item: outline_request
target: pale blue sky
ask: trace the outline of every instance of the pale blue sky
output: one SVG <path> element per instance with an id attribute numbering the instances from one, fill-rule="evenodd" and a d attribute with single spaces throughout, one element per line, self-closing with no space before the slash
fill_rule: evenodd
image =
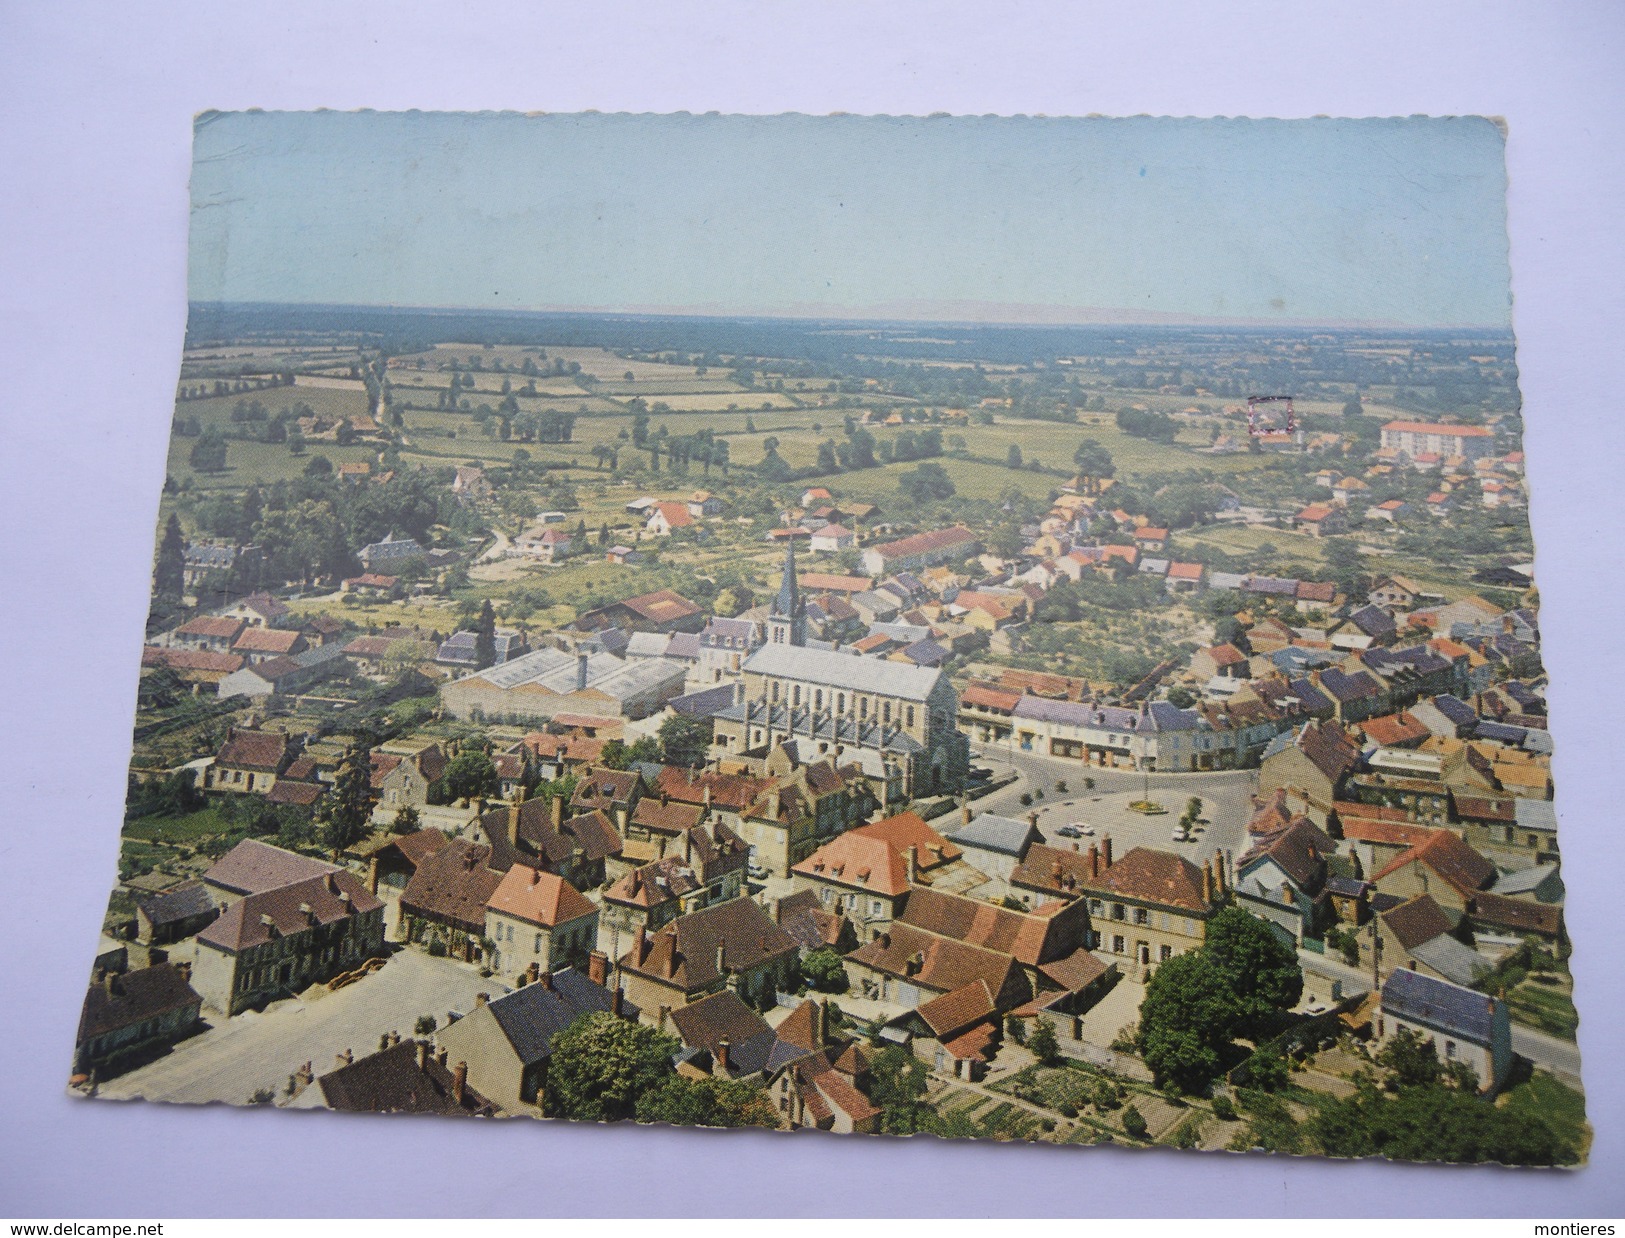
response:
<path id="1" fill-rule="evenodd" d="M 890 317 L 1083 320 L 1090 310 L 1279 321 L 1387 321 L 1419 326 L 1510 323 L 1502 133 L 1481 118 L 1287 121 L 1125 119 L 911 118 L 244 112 L 200 118 L 194 152 L 190 293 L 194 300 L 276 301 L 536 309 L 559 308 L 877 315 Z"/>

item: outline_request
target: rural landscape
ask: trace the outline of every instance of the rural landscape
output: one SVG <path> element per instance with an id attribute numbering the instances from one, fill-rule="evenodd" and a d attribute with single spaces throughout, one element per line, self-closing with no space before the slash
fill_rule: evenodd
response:
<path id="1" fill-rule="evenodd" d="M 216 303 L 193 304 L 173 412 L 119 863 L 75 1047 L 71 1087 L 88 1097 L 315 1108 L 1573 1166 L 1587 1154 L 1513 338 L 1499 329 L 979 324 Z"/>

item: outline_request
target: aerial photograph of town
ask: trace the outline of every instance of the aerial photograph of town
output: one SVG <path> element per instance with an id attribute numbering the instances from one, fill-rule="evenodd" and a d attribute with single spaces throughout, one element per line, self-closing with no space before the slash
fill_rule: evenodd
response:
<path id="1" fill-rule="evenodd" d="M 1509 288 L 1500 130 L 1488 121 L 1286 122 L 231 113 L 197 121 L 190 307 L 168 433 L 124 819 L 100 946 L 71 955 L 87 982 L 68 1086 L 83 1097 L 461 1117 L 556 1119 L 1536 1166 L 1582 1165 L 1591 1140 L 1581 1085 Z"/>

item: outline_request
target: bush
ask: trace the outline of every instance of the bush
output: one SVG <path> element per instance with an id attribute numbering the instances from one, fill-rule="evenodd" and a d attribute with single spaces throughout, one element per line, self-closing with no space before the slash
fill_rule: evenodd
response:
<path id="1" fill-rule="evenodd" d="M 414 1026 L 414 1033 L 418 1035 L 429 1035 L 436 1031 L 438 1025 L 436 1017 L 431 1014 L 422 1014 L 416 1020 Z"/>
<path id="2" fill-rule="evenodd" d="M 1224 1121 L 1232 1121 L 1236 1119 L 1237 1115 L 1234 1104 L 1228 1095 L 1220 1094 L 1213 1099 L 1212 1109 L 1215 1116 Z"/>
<path id="3" fill-rule="evenodd" d="M 1125 1110 L 1122 1117 L 1122 1124 L 1125 1133 L 1133 1139 L 1142 1140 L 1146 1138 L 1148 1131 L 1147 1123 L 1136 1107 L 1130 1105 Z"/>

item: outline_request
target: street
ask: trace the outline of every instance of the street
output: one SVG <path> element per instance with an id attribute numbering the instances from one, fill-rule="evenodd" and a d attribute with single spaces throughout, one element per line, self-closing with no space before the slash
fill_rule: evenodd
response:
<path id="1" fill-rule="evenodd" d="M 1076 761 L 1011 750 L 1003 746 L 972 746 L 973 761 L 992 769 L 995 778 L 1016 772 L 1018 781 L 972 803 L 973 813 L 987 812 L 1022 820 L 1036 810 L 1039 830 L 1052 845 L 1086 847 L 1109 832 L 1116 856 L 1138 846 L 1174 852 L 1200 865 L 1222 847 L 1238 859 L 1247 848 L 1246 824 L 1254 812 L 1252 797 L 1257 787 L 1257 770 L 1147 775 L 1131 771 L 1090 768 Z M 1174 843 L 1171 833 L 1192 796 L 1201 798 L 1209 825 L 1189 842 Z M 1166 808 L 1168 813 L 1146 816 L 1128 808 L 1128 803 L 1147 795 Z M 1056 832 L 1074 821 L 1094 828 L 1094 835 L 1070 839 Z M 1031 806 L 1021 804 L 1022 793 L 1034 796 Z M 1056 791 L 1057 781 L 1065 781 L 1068 791 Z M 1094 780 L 1093 789 L 1086 789 L 1085 778 Z"/>
<path id="2" fill-rule="evenodd" d="M 178 1044 L 171 1053 L 100 1085 L 99 1096 L 190 1103 L 221 1101 L 243 1105 L 258 1089 L 268 1089 L 282 1100 L 289 1075 L 309 1060 L 317 1077 L 333 1069 L 335 1056 L 348 1049 L 358 1058 L 378 1049 L 379 1037 L 393 1030 L 408 1038 L 419 1015 L 431 1014 L 442 1027 L 450 1010 L 469 1011 L 478 992 L 499 996 L 506 988 L 467 965 L 405 948 L 394 954 L 382 969 L 356 983 L 308 1002 L 292 998 L 275 1003 L 260 1013 L 247 1012 L 229 1020 L 206 1009 L 212 1029 Z"/>

